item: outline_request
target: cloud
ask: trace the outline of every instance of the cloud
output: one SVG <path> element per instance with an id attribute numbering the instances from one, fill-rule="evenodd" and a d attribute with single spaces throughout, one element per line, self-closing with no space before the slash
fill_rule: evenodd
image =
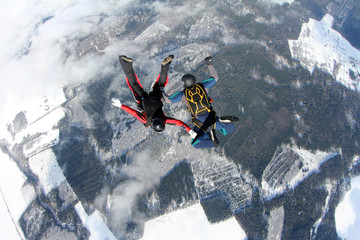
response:
<path id="1" fill-rule="evenodd" d="M 345 195 L 343 199 L 340 203 L 336 209 L 335 214 L 336 229 L 338 234 L 341 238 L 351 240 L 360 239 L 360 228 L 359 230 L 360 222 L 360 208 L 359 204 L 360 200 L 360 176 L 351 179 L 351 189 Z"/>
<path id="2" fill-rule="evenodd" d="M 192 4 L 188 4 L 177 6 L 173 4 L 166 2 L 158 1 L 152 2 L 152 6 L 157 13 L 161 16 L 165 15 L 169 17 L 171 16 L 172 18 L 177 16 L 181 16 L 181 18 L 193 16 L 195 16 L 204 11 L 209 9 L 209 4 L 205 1 L 197 1 L 196 3 Z"/>
<path id="3" fill-rule="evenodd" d="M 72 0 L 61 1 L 23 0 L 15 1 L 5 0 L 0 2 L 0 13 L 3 20 L 0 24 L 0 29 L 3 34 L 0 37 L 0 70 L 1 92 L 0 96 L 1 110 L 0 124 L 2 128 L 20 111 L 28 108 L 27 104 L 34 99 L 41 98 L 53 90 L 55 85 L 61 91 L 62 87 L 69 84 L 76 85 L 98 79 L 107 74 L 116 72 L 116 67 L 113 62 L 117 60 L 117 52 L 128 49 L 129 45 L 127 41 L 113 41 L 103 54 L 89 54 L 80 58 L 77 55 L 79 41 L 90 34 L 106 29 L 108 22 L 120 9 L 132 1 L 115 1 L 107 0 L 103 1 L 87 0 L 78 1 Z M 2 134 L 3 128 L 0 132 Z"/>
<path id="4" fill-rule="evenodd" d="M 288 3 L 290 4 L 294 2 L 294 0 L 262 0 L 260 1 L 276 4 L 281 4 Z"/>
<path id="5" fill-rule="evenodd" d="M 118 232 L 125 229 L 127 221 L 135 216 L 139 217 L 139 212 L 133 212 L 139 196 L 159 184 L 161 175 L 154 163 L 154 153 L 148 150 L 138 153 L 132 157 L 131 164 L 125 165 L 122 169 L 123 174 L 126 175 L 126 181 L 122 182 L 111 191 L 106 186 L 95 201 L 95 204 L 98 209 L 102 209 L 106 208 L 110 215 L 110 225 L 112 230 L 116 229 Z M 135 219 L 142 224 L 145 220 L 140 218 Z"/>

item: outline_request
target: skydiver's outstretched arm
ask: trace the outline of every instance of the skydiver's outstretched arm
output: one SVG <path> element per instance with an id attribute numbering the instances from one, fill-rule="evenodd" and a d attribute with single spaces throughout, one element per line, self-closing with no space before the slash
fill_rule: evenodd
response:
<path id="1" fill-rule="evenodd" d="M 182 101 L 183 95 L 184 97 L 184 93 L 183 91 L 179 91 L 175 93 L 170 96 L 169 99 L 171 103 L 176 103 Z"/>
<path id="2" fill-rule="evenodd" d="M 207 63 L 210 73 L 211 77 L 213 77 L 217 82 L 219 78 L 217 73 L 213 65 L 212 64 L 213 61 L 211 56 L 209 56 L 205 58 L 205 62 Z"/>
<path id="3" fill-rule="evenodd" d="M 211 78 L 207 79 L 202 82 L 206 90 L 207 90 L 214 86 L 218 80 L 219 78 L 217 73 L 213 65 L 212 64 L 212 59 L 210 55 L 209 57 L 205 58 L 205 62 L 207 63 L 209 71 L 210 71 Z"/>
<path id="4" fill-rule="evenodd" d="M 210 72 L 210 74 L 217 82 L 219 78 L 217 73 L 213 65 L 208 65 L 209 70 Z"/>
<path id="5" fill-rule="evenodd" d="M 142 123 L 145 124 L 146 124 L 147 120 L 145 116 L 141 113 L 125 105 L 122 105 L 121 109 L 122 109 L 133 116 Z"/>
<path id="6" fill-rule="evenodd" d="M 194 131 L 188 126 L 183 122 L 180 120 L 171 118 L 167 118 L 165 121 L 166 124 L 179 126 L 185 128 L 185 129 L 189 134 L 192 137 L 190 138 L 195 138 L 197 134 L 195 131 Z"/>
<path id="7" fill-rule="evenodd" d="M 169 97 L 165 91 L 162 91 L 162 95 L 164 100 L 165 100 L 166 103 L 171 103 L 170 97 Z"/>
<path id="8" fill-rule="evenodd" d="M 144 124 L 148 121 L 147 120 L 145 116 L 141 113 L 127 106 L 122 104 L 119 99 L 113 98 L 111 100 L 113 105 L 121 109 L 122 109 L 133 116 L 138 120 Z"/>

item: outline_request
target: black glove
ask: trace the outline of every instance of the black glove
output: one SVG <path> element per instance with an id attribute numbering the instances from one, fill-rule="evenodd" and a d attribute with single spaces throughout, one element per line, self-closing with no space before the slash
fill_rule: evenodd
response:
<path id="1" fill-rule="evenodd" d="M 207 65 L 212 65 L 212 58 L 213 57 L 209 56 L 205 58 L 205 63 L 206 61 Z"/>

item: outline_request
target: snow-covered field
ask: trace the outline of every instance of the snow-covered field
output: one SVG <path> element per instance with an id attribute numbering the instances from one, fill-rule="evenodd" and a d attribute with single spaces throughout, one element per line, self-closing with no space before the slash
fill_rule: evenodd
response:
<path id="1" fill-rule="evenodd" d="M 11 239 L 24 239 L 23 233 L 20 226 L 18 221 L 25 210 L 34 198 L 35 196 L 35 192 L 33 188 L 28 185 L 24 185 L 26 180 L 26 176 L 22 173 L 16 165 L 15 162 L 6 155 L 0 151 L 0 218 L 1 222 L 0 227 L 0 240 Z"/>
<path id="2" fill-rule="evenodd" d="M 115 236 L 113 234 L 109 229 L 105 223 L 104 221 L 104 217 L 102 215 L 99 211 L 95 210 L 95 212 L 89 216 L 90 215 L 87 215 L 80 201 L 79 203 L 75 205 L 75 209 L 81 220 L 83 224 L 88 230 L 91 234 L 89 240 L 98 240 L 102 239 L 111 240 L 116 240 Z"/>
<path id="3" fill-rule="evenodd" d="M 190 206 L 190 207 L 172 212 L 161 216 L 145 223 L 145 228 L 143 240 L 169 240 L 167 239 L 178 240 L 188 239 L 197 240 L 204 240 L 202 239 L 213 240 L 223 239 L 230 240 L 239 240 L 246 239 L 246 235 L 234 217 L 231 218 L 219 223 L 213 224 L 209 223 L 200 203 Z"/>
<path id="4" fill-rule="evenodd" d="M 339 151 L 325 152 L 318 151 L 314 153 L 304 149 L 301 149 L 295 146 L 282 146 L 277 149 L 272 160 L 268 165 L 263 174 L 262 183 L 264 198 L 269 199 L 275 196 L 283 193 L 287 190 L 295 188 L 297 185 L 310 175 L 318 170 L 321 164 L 339 154 Z"/>
<path id="5" fill-rule="evenodd" d="M 351 188 L 345 195 L 340 203 L 336 209 L 335 214 L 336 229 L 339 236 L 344 239 L 351 240 L 356 240 L 360 239 L 360 203 L 360 176 L 351 179 Z"/>
<path id="6" fill-rule="evenodd" d="M 41 186 L 42 186 L 44 193 L 47 194 L 53 189 L 59 186 L 62 182 L 66 180 L 60 167 L 59 166 L 55 155 L 51 149 L 48 149 L 34 156 L 29 158 L 29 164 L 32 171 L 34 173 L 37 175 Z"/>
<path id="7" fill-rule="evenodd" d="M 308 69 L 312 73 L 316 67 L 317 68 L 330 74 L 334 77 L 334 79 L 350 89 L 360 91 L 360 51 L 355 48 L 338 32 L 331 28 L 332 27 L 333 17 L 329 15 L 325 15 L 323 19 L 319 21 L 310 18 L 308 23 L 304 23 L 302 27 L 298 40 L 288 40 L 291 53 L 293 58 L 298 59 L 303 67 Z"/>

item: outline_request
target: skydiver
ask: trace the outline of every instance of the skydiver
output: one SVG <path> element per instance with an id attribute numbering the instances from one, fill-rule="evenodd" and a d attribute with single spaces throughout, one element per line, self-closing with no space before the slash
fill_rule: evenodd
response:
<path id="1" fill-rule="evenodd" d="M 211 78 L 205 80 L 200 83 L 196 83 L 196 79 L 194 75 L 188 73 L 188 74 L 183 75 L 182 80 L 184 85 L 184 89 L 173 94 L 169 97 L 166 93 L 163 93 L 164 99 L 168 102 L 174 103 L 182 101 L 186 105 L 192 116 L 192 122 L 194 125 L 194 129 L 197 134 L 196 138 L 191 142 L 194 146 L 200 142 L 203 142 L 201 147 L 209 147 L 218 146 L 219 142 L 216 136 L 215 129 L 219 130 L 223 135 L 231 134 L 236 127 L 232 124 L 239 121 L 238 117 L 234 116 L 228 116 L 218 117 L 211 105 L 212 99 L 208 95 L 208 91 L 219 79 L 218 75 L 212 63 L 212 57 L 209 56 L 204 59 L 210 71 Z M 207 137 L 205 133 L 208 133 L 213 145 L 204 143 Z"/>
<path id="2" fill-rule="evenodd" d="M 162 90 L 167 84 L 169 78 L 167 74 L 171 63 L 174 57 L 173 55 L 170 55 L 163 60 L 161 64 L 161 70 L 156 80 L 152 86 L 152 89 L 149 93 L 145 92 L 136 74 L 133 69 L 133 61 L 131 58 L 121 55 L 119 59 L 122 68 L 126 76 L 126 81 L 133 94 L 138 107 L 142 111 L 140 112 L 135 110 L 121 103 L 119 99 L 112 98 L 112 104 L 117 107 L 122 109 L 133 116 L 138 120 L 143 123 L 145 127 L 151 126 L 156 132 L 163 132 L 166 124 L 179 126 L 184 128 L 189 133 L 192 138 L 196 138 L 196 133 L 191 128 L 181 121 L 173 118 L 168 117 L 163 113 Z"/>

